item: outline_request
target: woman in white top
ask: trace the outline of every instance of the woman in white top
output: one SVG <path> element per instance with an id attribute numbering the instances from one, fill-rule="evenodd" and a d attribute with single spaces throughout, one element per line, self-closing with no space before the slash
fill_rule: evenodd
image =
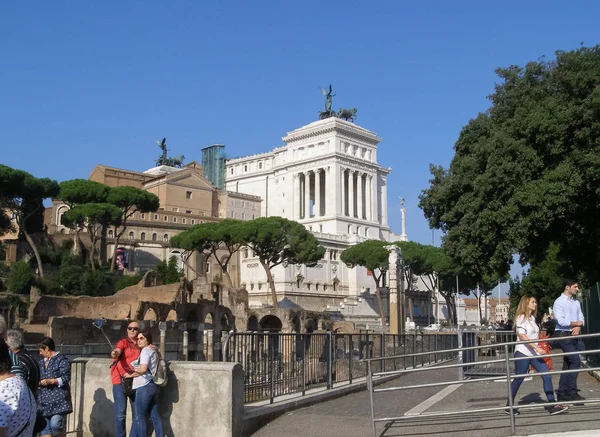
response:
<path id="1" fill-rule="evenodd" d="M 156 373 L 158 362 L 158 354 L 155 347 L 152 344 L 152 335 L 146 328 L 139 331 L 137 338 L 137 343 L 141 351 L 139 358 L 131 363 L 134 372 L 126 375 L 126 377 L 134 378 L 132 388 L 135 389 L 135 404 L 134 402 L 137 436 L 147 436 L 147 428 L 146 421 L 148 413 L 154 429 L 154 433 L 155 437 L 164 437 L 162 423 L 158 409 L 158 401 L 159 387 L 154 383 L 152 375 Z"/>
<path id="2" fill-rule="evenodd" d="M 0 336 L 0 437 L 32 437 L 36 418 L 37 405 L 34 397 L 26 383 L 22 378 L 11 373 L 11 360 L 8 347 L 4 340 Z"/>
<path id="3" fill-rule="evenodd" d="M 530 365 L 538 372 L 548 372 L 548 368 L 543 360 L 540 356 L 545 354 L 544 350 L 540 348 L 537 341 L 539 337 L 539 329 L 536 323 L 535 317 L 537 313 L 537 302 L 536 298 L 526 295 L 521 298 L 517 309 L 515 325 L 517 336 L 519 341 L 533 340 L 529 343 L 516 345 L 514 354 L 515 358 L 530 357 L 529 359 L 524 359 L 515 361 L 515 375 L 526 375 Z M 549 402 L 555 402 L 554 392 L 552 383 L 552 379 L 550 375 L 542 375 L 544 391 Z M 511 387 L 511 393 L 513 401 L 513 406 L 519 388 L 524 380 L 524 376 L 514 378 Z M 569 407 L 562 405 L 555 405 L 546 407 L 547 411 L 552 415 L 566 411 Z M 510 414 L 510 409 L 505 409 L 506 414 Z M 513 414 L 518 415 L 519 411 L 515 409 Z"/>

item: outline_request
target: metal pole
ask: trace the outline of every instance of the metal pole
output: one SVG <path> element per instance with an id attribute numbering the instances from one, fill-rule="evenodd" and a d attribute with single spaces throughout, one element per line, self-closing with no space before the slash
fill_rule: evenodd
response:
<path id="1" fill-rule="evenodd" d="M 269 343 L 268 349 L 269 351 L 268 356 L 269 354 L 269 392 L 270 404 L 273 404 L 274 400 L 274 377 L 275 379 L 274 370 L 274 350 L 273 339 L 270 334 L 268 339 Z"/>
<path id="2" fill-rule="evenodd" d="M 305 395 L 306 389 L 306 368 L 307 364 L 306 355 L 306 334 L 303 335 L 302 348 L 303 351 L 302 356 L 302 395 Z"/>
<path id="3" fill-rule="evenodd" d="M 352 381 L 352 371 L 353 351 L 353 338 L 352 334 L 349 334 L 349 353 L 348 364 L 349 382 L 351 385 Z"/>
<path id="4" fill-rule="evenodd" d="M 515 416 L 513 406 L 513 401 L 511 389 L 510 366 L 510 361 L 508 345 L 505 345 L 504 348 L 505 356 L 506 370 L 507 378 L 506 378 L 508 394 L 508 401 L 510 409 L 511 433 L 514 435 L 516 431 L 515 428 Z"/>
<path id="5" fill-rule="evenodd" d="M 368 361 L 367 364 L 368 375 L 367 382 L 369 393 L 370 399 L 371 413 L 371 417 L 373 437 L 378 437 L 376 433 L 376 427 L 374 409 L 373 391 L 373 387 L 372 370 L 371 361 Z"/>
<path id="6" fill-rule="evenodd" d="M 332 383 L 333 385 L 332 378 L 333 357 L 332 350 L 332 334 L 330 330 L 329 332 L 328 330 L 326 339 L 327 343 L 327 374 L 328 372 L 327 379 L 327 387 L 328 389 L 332 389 Z"/>
<path id="7" fill-rule="evenodd" d="M 462 367 L 463 361 L 463 352 L 462 350 L 463 344 L 462 332 L 459 327 L 457 330 L 457 340 L 458 344 L 457 346 L 459 350 L 458 353 L 458 363 L 462 365 L 457 369 L 459 372 L 458 377 L 461 382 L 464 378 L 464 370 L 463 365 Z"/>

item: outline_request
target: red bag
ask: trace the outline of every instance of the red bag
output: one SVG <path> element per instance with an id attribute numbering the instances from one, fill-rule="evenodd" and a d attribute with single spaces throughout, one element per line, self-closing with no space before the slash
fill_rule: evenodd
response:
<path id="1" fill-rule="evenodd" d="M 538 342 L 538 347 L 542 349 L 543 349 L 546 354 L 542 357 L 546 365 L 550 371 L 553 370 L 553 364 L 552 359 L 549 354 L 550 354 L 552 347 L 551 349 L 550 342 L 548 341 Z M 544 339 L 549 338 L 547 334 L 545 333 L 541 333 L 539 338 Z M 529 369 L 533 369 L 532 365 Z"/>

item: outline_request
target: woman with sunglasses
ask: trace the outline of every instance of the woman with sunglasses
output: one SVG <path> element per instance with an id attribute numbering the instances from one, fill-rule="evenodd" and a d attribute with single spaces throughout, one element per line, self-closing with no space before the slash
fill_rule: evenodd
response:
<path id="1" fill-rule="evenodd" d="M 115 422 L 115 437 L 126 437 L 126 422 L 127 400 L 130 402 L 133 417 L 130 437 L 137 437 L 135 421 L 135 410 L 134 406 L 135 400 L 135 395 L 126 395 L 121 384 L 121 378 L 135 370 L 129 364 L 140 356 L 140 349 L 137 343 L 137 338 L 140 328 L 139 323 L 134 320 L 129 323 L 127 327 L 127 336 L 119 341 L 110 355 L 115 361 L 111 367 L 111 378 L 113 387 L 113 391 Z"/>
<path id="2" fill-rule="evenodd" d="M 164 437 L 162 422 L 158 410 L 158 401 L 159 387 L 154 383 L 152 375 L 156 372 L 159 360 L 157 350 L 152 344 L 152 334 L 146 329 L 142 329 L 137 336 L 137 341 L 141 351 L 139 358 L 131 363 L 135 371 L 126 376 L 134 378 L 133 387 L 136 392 L 135 408 L 136 430 L 137 436 L 147 436 L 147 430 L 146 420 L 148 413 L 154 429 L 154 433 L 155 437 Z"/>

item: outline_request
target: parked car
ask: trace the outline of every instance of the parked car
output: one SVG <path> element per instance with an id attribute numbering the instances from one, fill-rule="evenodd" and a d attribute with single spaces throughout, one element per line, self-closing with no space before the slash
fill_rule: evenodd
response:
<path id="1" fill-rule="evenodd" d="M 423 328 L 424 331 L 438 331 L 441 329 L 441 325 L 439 324 L 431 324 Z"/>

